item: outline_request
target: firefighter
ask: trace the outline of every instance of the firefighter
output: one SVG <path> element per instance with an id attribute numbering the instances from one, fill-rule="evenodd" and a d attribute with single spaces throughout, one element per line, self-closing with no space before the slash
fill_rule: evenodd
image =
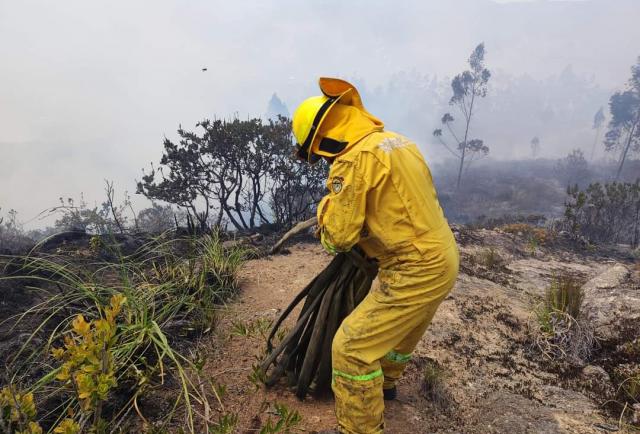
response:
<path id="1" fill-rule="evenodd" d="M 319 82 L 322 95 L 311 97 L 300 104 L 293 116 L 292 125 L 298 157 L 312 164 L 323 158 L 331 164 L 327 184 L 329 192 L 320 202 L 317 209 L 320 239 L 323 246 L 329 253 L 346 252 L 356 245 L 379 264 L 379 283 L 342 323 L 334 338 L 332 348 L 333 388 L 339 432 L 347 434 L 383 433 L 384 399 L 395 399 L 396 383 L 440 304 L 453 287 L 458 272 L 459 256 L 456 243 L 439 203 L 429 168 L 416 144 L 400 134 L 384 130 L 384 123 L 365 109 L 358 91 L 348 82 L 333 78 L 321 78 Z"/>

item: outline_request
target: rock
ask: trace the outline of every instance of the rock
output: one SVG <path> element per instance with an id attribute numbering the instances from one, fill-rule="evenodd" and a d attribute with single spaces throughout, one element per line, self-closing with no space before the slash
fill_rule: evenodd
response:
<path id="1" fill-rule="evenodd" d="M 610 397 L 614 395 L 615 391 L 609 375 L 601 366 L 589 365 L 584 367 L 580 375 L 580 379 L 581 385 L 601 396 Z"/>
<path id="2" fill-rule="evenodd" d="M 615 345 L 619 343 L 632 340 L 640 336 L 640 296 L 640 292 L 631 286 L 629 280 L 630 272 L 627 267 L 620 264 L 615 264 L 604 272 L 589 281 L 583 286 L 584 292 L 583 312 L 587 320 L 593 327 L 596 337 L 605 344 Z"/>
<path id="3" fill-rule="evenodd" d="M 71 230 L 69 231 L 61 232 L 51 236 L 43 242 L 37 246 L 37 249 L 41 251 L 50 251 L 63 244 L 67 242 L 75 241 L 80 240 L 89 240 L 91 236 L 84 230 Z"/>
<path id="4" fill-rule="evenodd" d="M 615 264 L 604 272 L 587 282 L 584 286 L 585 291 L 589 290 L 608 289 L 614 289 L 620 286 L 628 277 L 630 273 L 627 267 L 621 264 Z"/>
<path id="5" fill-rule="evenodd" d="M 569 391 L 553 386 L 545 386 L 539 392 L 539 396 L 534 400 L 505 391 L 498 391 L 491 393 L 484 399 L 477 402 L 477 413 L 473 424 L 484 429 L 483 433 L 521 433 L 525 434 L 596 433 L 602 432 L 593 428 L 594 424 L 603 423 L 602 418 L 598 414 L 598 407 L 585 396 L 577 392 Z"/>

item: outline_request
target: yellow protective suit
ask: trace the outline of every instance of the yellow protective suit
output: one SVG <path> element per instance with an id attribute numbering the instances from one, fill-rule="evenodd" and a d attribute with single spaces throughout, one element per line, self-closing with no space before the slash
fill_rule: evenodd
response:
<path id="1" fill-rule="evenodd" d="M 345 319 L 334 338 L 332 350 L 333 384 L 339 428 L 343 434 L 383 433 L 383 388 L 394 387 L 413 351 L 432 319 L 439 305 L 452 288 L 457 275 L 459 259 L 456 244 L 439 204 L 429 169 L 416 145 L 404 137 L 391 132 L 385 132 L 381 122 L 356 106 L 337 103 L 320 126 L 318 141 L 325 137 L 349 143 L 332 163 L 327 184 L 330 192 L 318 205 L 318 218 L 323 243 L 329 250 L 347 251 L 357 244 L 371 257 L 377 259 L 380 267 L 379 282 L 356 309 Z"/>

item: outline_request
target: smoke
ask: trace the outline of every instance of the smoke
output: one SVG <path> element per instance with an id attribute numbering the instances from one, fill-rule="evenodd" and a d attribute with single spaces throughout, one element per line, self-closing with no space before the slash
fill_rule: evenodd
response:
<path id="1" fill-rule="evenodd" d="M 29 220 L 45 207 L 55 205 L 58 196 L 78 196 L 83 191 L 88 201 L 102 201 L 103 178 L 113 179 L 117 189 L 133 191 L 140 169 L 159 158 L 163 136 L 174 137 L 179 123 L 188 129 L 204 117 L 262 116 L 274 91 L 291 112 L 301 100 L 318 92 L 316 80 L 319 75 L 333 75 L 352 79 L 362 87 L 366 104 L 392 128 L 419 141 L 430 160 L 445 155 L 430 137 L 448 103 L 450 78 L 465 68 L 468 56 L 478 42 L 486 42 L 488 67 L 493 71 L 489 96 L 481 103 L 473 133 L 486 141 L 496 159 L 526 156 L 532 136 L 540 136 L 542 156 L 553 157 L 591 140 L 590 124 L 594 114 L 613 90 L 622 87 L 640 50 L 639 2 L 632 0 L 497 2 L 486 0 L 381 1 L 257 1 L 239 2 L 200 0 L 185 2 L 170 0 L 97 3 L 78 0 L 55 2 L 27 0 L 0 3 L 0 139 L 0 206 L 18 209 L 21 220 Z M 138 208 L 147 203 L 138 197 Z"/>

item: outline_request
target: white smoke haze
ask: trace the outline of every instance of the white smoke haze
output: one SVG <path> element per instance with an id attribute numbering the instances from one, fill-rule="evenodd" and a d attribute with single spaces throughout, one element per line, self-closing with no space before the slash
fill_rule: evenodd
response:
<path id="1" fill-rule="evenodd" d="M 386 121 L 388 127 L 418 140 L 430 160 L 437 161 L 447 154 L 430 136 L 448 106 L 450 78 L 464 69 L 469 55 L 478 42 L 486 43 L 486 65 L 492 72 L 488 97 L 481 102 L 472 134 L 485 140 L 494 159 L 529 158 L 531 138 L 540 137 L 540 156 L 556 159 L 576 147 L 591 149 L 593 115 L 629 77 L 629 69 L 640 54 L 640 3 L 636 0 L 534 1 L 445 0 L 392 2 L 376 1 L 261 1 L 231 2 L 195 0 L 183 3 L 176 0 L 95 2 L 69 0 L 60 2 L 0 0 L 0 205 L 3 211 L 16 208 L 22 221 L 29 221 L 45 208 L 56 205 L 58 196 L 78 198 L 82 191 L 88 203 L 102 202 L 104 178 L 114 180 L 117 190 L 133 193 L 142 169 L 160 158 L 163 136 L 174 138 L 179 123 L 189 130 L 202 118 L 263 116 L 275 91 L 291 112 L 303 98 L 317 93 L 318 75 L 340 76 L 352 80 L 361 87 L 367 107 Z M 137 206 L 146 206 L 146 199 L 134 197 Z"/>

